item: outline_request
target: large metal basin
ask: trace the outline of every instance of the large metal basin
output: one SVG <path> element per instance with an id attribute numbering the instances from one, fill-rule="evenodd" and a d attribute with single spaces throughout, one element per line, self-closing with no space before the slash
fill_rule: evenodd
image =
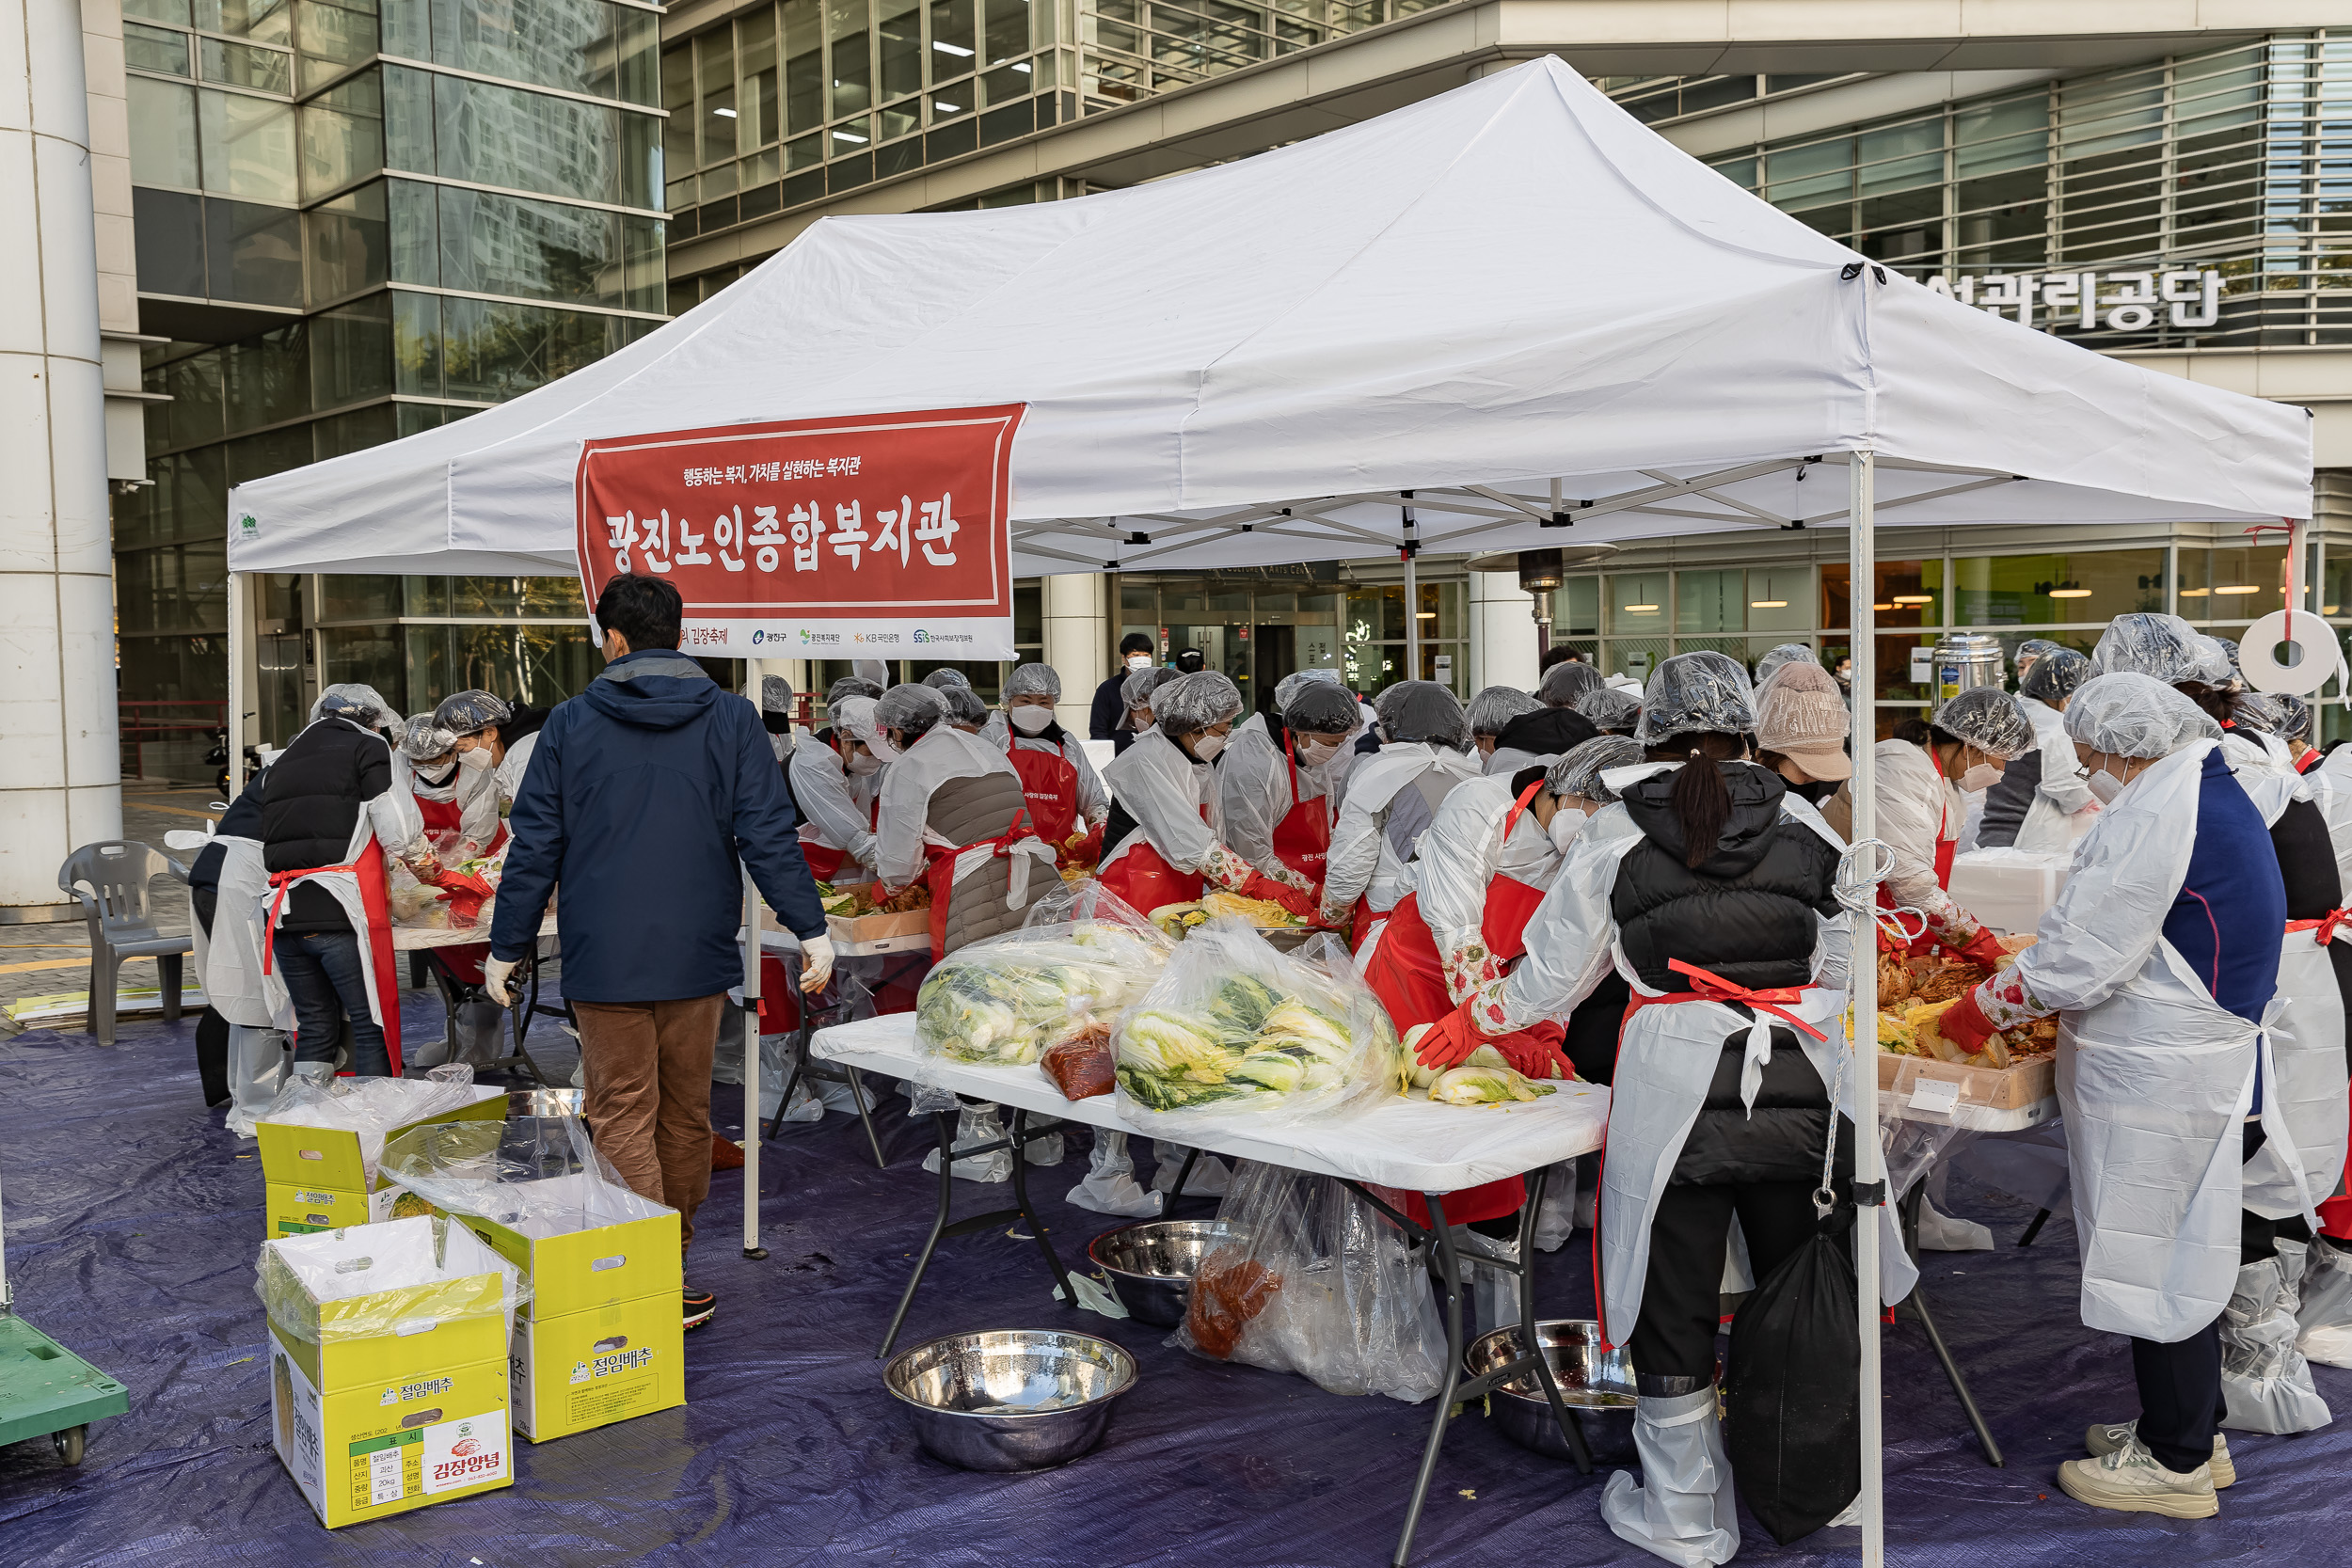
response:
<path id="1" fill-rule="evenodd" d="M 1067 1464 L 1099 1444 L 1115 1403 L 1136 1381 L 1137 1366 L 1125 1350 L 1104 1338 L 1065 1331 L 1015 1329 L 958 1334 L 930 1340 L 899 1353 L 884 1368 L 885 1386 L 910 1411 L 918 1439 L 934 1456 L 962 1468 L 996 1472 L 1033 1471 Z"/>
<path id="2" fill-rule="evenodd" d="M 1579 1422 L 1596 1463 L 1630 1463 L 1634 1460 L 1633 1425 L 1636 1395 L 1633 1370 L 1623 1348 L 1603 1352 L 1597 1324 L 1591 1320 L 1548 1320 L 1537 1323 L 1537 1334 L 1565 1405 Z M 1492 1389 L 1489 1412 L 1505 1435 L 1520 1446 L 1565 1461 L 1573 1457 L 1538 1380 L 1531 1370 Z M 1516 1325 L 1493 1330 L 1471 1343 L 1465 1352 L 1466 1371 L 1473 1377 L 1500 1368 L 1522 1355 L 1520 1333 Z"/>
<path id="3" fill-rule="evenodd" d="M 1234 1233 L 1227 1224 L 1216 1219 L 1163 1220 L 1139 1221 L 1099 1235 L 1088 1245 L 1089 1259 L 1113 1281 L 1120 1299 L 1136 1322 L 1159 1327 L 1175 1327 L 1185 1316 L 1190 1287 L 1204 1256 Z"/>

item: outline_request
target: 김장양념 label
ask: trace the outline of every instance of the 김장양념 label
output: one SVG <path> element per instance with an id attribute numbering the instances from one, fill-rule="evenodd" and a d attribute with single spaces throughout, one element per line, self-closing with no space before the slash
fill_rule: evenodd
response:
<path id="1" fill-rule="evenodd" d="M 428 1426 L 423 1433 L 422 1491 L 428 1496 L 508 1478 L 508 1413 L 499 1410 Z"/>

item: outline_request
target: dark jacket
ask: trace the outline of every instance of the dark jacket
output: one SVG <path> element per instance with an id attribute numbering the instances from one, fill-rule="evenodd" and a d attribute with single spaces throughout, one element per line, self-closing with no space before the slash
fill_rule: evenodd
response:
<path id="1" fill-rule="evenodd" d="M 218 885 L 228 848 L 222 839 L 234 836 L 260 840 L 262 830 L 261 800 L 265 771 L 255 773 L 236 800 L 229 805 L 215 831 L 215 836 L 200 849 L 190 864 L 189 885 L 191 901 L 203 930 L 209 937 L 216 906 Z"/>
<path id="2" fill-rule="evenodd" d="M 1098 740 L 1113 740 L 1120 751 L 1133 740 L 1132 732 L 1123 731 L 1119 727 L 1125 714 L 1122 688 L 1129 673 L 1122 663 L 1111 676 L 1100 685 L 1092 700 L 1089 718 L 1089 737 Z"/>
<path id="3" fill-rule="evenodd" d="M 260 816 L 264 865 L 272 873 L 342 864 L 365 803 L 391 787 L 390 750 L 382 736 L 345 719 L 328 718 L 308 725 L 261 776 Z M 350 923 L 341 903 L 328 889 L 311 881 L 291 888 L 278 929 L 290 933 L 351 930 Z"/>
<path id="4" fill-rule="evenodd" d="M 528 951 L 550 892 L 557 895 L 566 996 L 586 1002 L 644 1002 L 712 995 L 741 982 L 742 866 L 787 927 L 803 937 L 824 932 L 825 919 L 799 848 L 796 819 L 755 707 L 719 688 L 691 659 L 672 650 L 644 650 L 614 659 L 581 695 L 558 705 L 545 722 L 508 824 L 515 841 L 506 863 L 490 935 L 493 956 L 511 962 Z"/>
<path id="5" fill-rule="evenodd" d="M 2005 763 L 2003 776 L 1987 790 L 1976 842 L 1979 847 L 2012 847 L 2037 794 L 2042 773 L 2042 752 L 2037 748 Z"/>
<path id="6" fill-rule="evenodd" d="M 1631 786 L 1623 799 L 1645 841 L 1625 854 L 1611 897 L 1622 949 L 1646 987 L 1671 992 L 1688 990 L 1691 980 L 1666 967 L 1674 958 L 1751 989 L 1799 986 L 1808 983 L 1820 916 L 1835 916 L 1837 851 L 1810 828 L 1780 817 L 1785 783 L 1770 769 L 1744 763 L 1720 764 L 1734 808 L 1713 853 L 1696 870 L 1687 866 L 1677 820 L 1667 804 L 1677 774 L 1660 774 Z M 1693 1184 L 1819 1180 L 1830 1110 L 1827 1091 L 1792 1030 L 1774 1028 L 1772 1054 L 1751 1113 L 1739 1095 L 1747 1030 L 1728 1035 L 1713 1069 L 1704 1107 L 1692 1126 L 1670 1180 Z M 1851 1174 L 1851 1149 L 1841 1152 L 1839 1174 Z"/>

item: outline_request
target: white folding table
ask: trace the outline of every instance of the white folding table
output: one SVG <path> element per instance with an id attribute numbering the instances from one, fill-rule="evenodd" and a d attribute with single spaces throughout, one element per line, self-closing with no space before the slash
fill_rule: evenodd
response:
<path id="1" fill-rule="evenodd" d="M 1025 1145 L 1054 1128 L 1030 1129 L 1032 1116 L 1181 1142 L 1214 1153 L 1334 1177 L 1366 1198 L 1408 1234 L 1429 1242 L 1433 1274 L 1445 1299 L 1446 1372 L 1392 1562 L 1405 1565 L 1453 1407 L 1531 1372 L 1543 1386 L 1581 1472 L 1593 1467 L 1581 1430 L 1563 1401 L 1536 1338 L 1533 1284 L 1534 1231 L 1548 1166 L 1600 1148 L 1606 1127 L 1610 1091 L 1595 1085 L 1565 1083 L 1536 1101 L 1492 1107 L 1458 1107 L 1401 1096 L 1387 1097 L 1356 1113 L 1256 1125 L 1237 1115 L 1229 1126 L 1165 1128 L 1147 1112 L 1125 1113 L 1117 1094 L 1070 1101 L 1039 1066 L 988 1067 L 920 1053 L 913 1014 L 893 1014 L 829 1026 L 815 1034 L 812 1050 L 822 1060 L 915 1082 L 1014 1110 L 1008 1137 L 968 1147 L 955 1146 L 956 1112 L 935 1113 L 941 1158 L 935 1217 L 878 1356 L 887 1355 L 940 1240 L 1025 1221 L 1050 1268 L 1065 1307 L 1076 1307 L 1076 1294 L 1026 1191 Z M 1465 1380 L 1459 1256 L 1444 1215 L 1444 1195 L 1514 1176 L 1530 1176 L 1515 1260 L 1485 1259 L 1518 1275 L 1522 1355 L 1496 1370 Z M 1014 1207 L 954 1220 L 952 1172 L 956 1160 L 1011 1148 Z M 1418 1226 L 1371 1187 L 1422 1192 L 1433 1223 Z"/>

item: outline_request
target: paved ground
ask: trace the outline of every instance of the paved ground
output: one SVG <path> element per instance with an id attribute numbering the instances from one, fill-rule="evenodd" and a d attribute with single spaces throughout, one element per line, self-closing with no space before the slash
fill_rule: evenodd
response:
<path id="1" fill-rule="evenodd" d="M 87 990 L 88 945 L 83 923 L 73 922 L 0 927 L 0 1004 L 27 997 Z M 201 832 L 207 820 L 217 820 L 214 792 L 202 788 L 156 786 L 131 782 L 123 787 L 124 836 L 185 861 L 190 856 L 165 848 L 165 834 L 175 828 Z M 160 930 L 176 934 L 189 929 L 189 912 L 184 889 L 166 877 L 153 882 L 151 916 Z M 125 967 L 130 985 L 153 985 L 156 968 L 151 961 L 137 960 Z"/>

